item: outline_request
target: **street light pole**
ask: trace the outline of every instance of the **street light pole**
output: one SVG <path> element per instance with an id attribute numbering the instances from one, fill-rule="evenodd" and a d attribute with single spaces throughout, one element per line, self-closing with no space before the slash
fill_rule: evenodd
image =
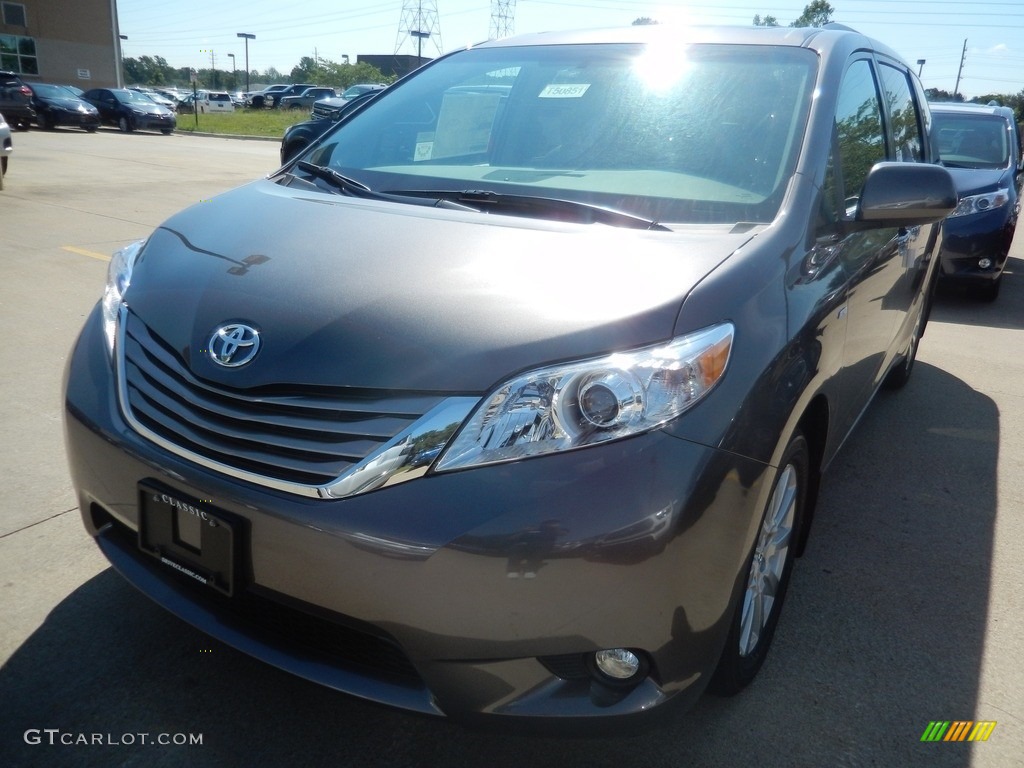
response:
<path id="1" fill-rule="evenodd" d="M 235 58 L 235 54 L 229 53 L 226 55 L 232 59 L 232 89 L 236 91 L 238 86 L 237 81 L 237 70 Z"/>
<path id="2" fill-rule="evenodd" d="M 919 68 L 918 77 L 920 78 L 922 73 L 924 64 L 926 63 L 926 59 L 918 59 L 916 63 L 918 64 Z"/>
<path id="3" fill-rule="evenodd" d="M 250 85 L 249 79 L 250 75 L 248 53 L 248 41 L 251 39 L 255 39 L 255 35 L 250 33 L 237 33 L 237 37 L 245 39 L 245 54 L 246 76 L 246 93 L 249 93 Z"/>

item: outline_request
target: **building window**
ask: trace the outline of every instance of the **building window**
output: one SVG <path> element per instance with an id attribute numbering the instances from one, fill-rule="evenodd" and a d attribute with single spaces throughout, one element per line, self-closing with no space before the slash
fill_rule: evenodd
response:
<path id="1" fill-rule="evenodd" d="M 35 75 L 39 74 L 35 40 L 30 37 L 0 34 L 0 69 L 11 71 L 20 74 Z"/>
<path id="2" fill-rule="evenodd" d="M 27 20 L 26 16 L 25 5 L 19 3 L 7 2 L 2 2 L 2 18 L 5 25 L 12 26 L 27 27 Z"/>

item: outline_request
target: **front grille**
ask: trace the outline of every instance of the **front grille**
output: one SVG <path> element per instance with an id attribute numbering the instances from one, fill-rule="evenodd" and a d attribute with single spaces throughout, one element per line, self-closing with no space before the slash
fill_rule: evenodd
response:
<path id="1" fill-rule="evenodd" d="M 207 382 L 193 375 L 176 352 L 152 333 L 136 315 L 124 312 L 121 351 L 121 404 L 130 419 L 177 448 L 187 459 L 194 455 L 259 477 L 302 486 L 320 486 L 329 483 L 407 428 L 443 399 L 436 396 L 350 388 L 332 388 L 283 384 L 249 389 L 234 389 Z"/>
<path id="2" fill-rule="evenodd" d="M 337 110 L 338 109 L 314 104 L 311 111 L 311 115 L 312 119 L 330 119 Z"/>

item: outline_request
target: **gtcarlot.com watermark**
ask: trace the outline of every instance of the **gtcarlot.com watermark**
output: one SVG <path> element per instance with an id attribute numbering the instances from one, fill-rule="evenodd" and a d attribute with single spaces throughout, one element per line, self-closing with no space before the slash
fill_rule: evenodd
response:
<path id="1" fill-rule="evenodd" d="M 102 746 L 125 746 L 146 745 L 169 746 L 195 746 L 203 744 L 203 734 L 181 733 L 150 733 L 146 732 L 130 733 L 89 733 L 65 731 L 55 728 L 27 729 L 22 736 L 27 745 Z"/>

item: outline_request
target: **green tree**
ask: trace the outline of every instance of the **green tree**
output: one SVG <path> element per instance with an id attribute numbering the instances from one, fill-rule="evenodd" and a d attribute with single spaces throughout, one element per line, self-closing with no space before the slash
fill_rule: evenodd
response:
<path id="1" fill-rule="evenodd" d="M 945 102 L 950 102 L 954 101 L 961 102 L 965 99 L 959 94 L 955 95 L 943 89 L 929 88 L 925 90 L 925 94 L 928 101 Z"/>
<path id="2" fill-rule="evenodd" d="M 290 77 L 291 81 L 296 83 L 307 82 L 317 84 L 323 84 L 316 78 L 321 68 L 316 59 L 309 57 L 302 57 L 298 65 L 291 70 Z"/>
<path id="3" fill-rule="evenodd" d="M 762 17 L 759 15 L 755 15 L 753 19 L 753 25 L 757 26 L 776 27 L 780 26 L 777 17 L 770 15 L 766 15 Z"/>
<path id="4" fill-rule="evenodd" d="M 796 20 L 789 25 L 792 27 L 821 27 L 829 23 L 833 14 L 835 13 L 835 8 L 828 3 L 827 0 L 813 0 L 804 9 L 803 14 Z"/>
<path id="5" fill-rule="evenodd" d="M 153 86 L 169 84 L 175 79 L 175 72 L 163 57 L 142 56 L 138 58 L 125 58 L 122 62 L 125 82 L 134 85 L 149 85 Z"/>

